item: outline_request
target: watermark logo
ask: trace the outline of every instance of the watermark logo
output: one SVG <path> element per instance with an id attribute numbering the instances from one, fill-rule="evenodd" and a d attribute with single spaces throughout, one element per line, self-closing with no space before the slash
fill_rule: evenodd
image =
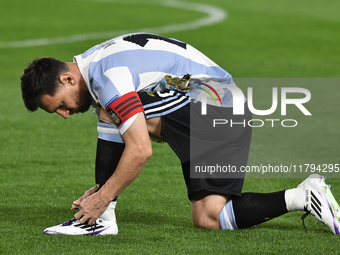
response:
<path id="1" fill-rule="evenodd" d="M 245 104 L 247 105 L 250 112 L 255 115 L 260 116 L 268 116 L 276 112 L 279 106 L 281 110 L 281 116 L 287 116 L 287 106 L 290 105 L 297 108 L 303 115 L 308 116 L 312 115 L 310 111 L 304 105 L 311 100 L 311 94 L 308 89 L 297 87 L 272 87 L 269 96 L 266 90 L 266 96 L 263 95 L 254 99 L 253 87 L 247 87 L 247 96 L 244 95 L 241 89 L 234 84 L 223 84 L 216 82 L 209 84 L 203 83 L 198 88 L 204 93 L 200 93 L 199 100 L 201 103 L 201 115 L 208 115 L 207 105 L 211 105 L 227 107 L 232 107 L 233 116 L 240 115 L 244 115 L 245 108 Z M 242 122 L 236 122 L 231 118 L 217 118 L 213 120 L 213 127 L 220 125 L 228 125 L 232 126 L 239 125 L 254 127 L 262 127 L 267 123 L 273 127 L 274 127 L 276 123 L 280 123 L 282 127 L 294 127 L 298 125 L 297 120 L 291 119 L 268 118 L 264 120 L 258 119 L 245 120 Z M 261 109 L 255 108 L 254 104 L 257 100 L 261 101 L 270 102 L 270 107 L 266 106 L 265 109 Z M 256 87 L 254 89 L 256 92 Z"/>
<path id="2" fill-rule="evenodd" d="M 218 105 L 215 99 L 215 95 L 219 101 L 221 107 L 222 105 L 222 101 L 217 91 L 211 86 L 207 84 L 203 83 L 197 88 L 207 93 L 213 101 L 216 106 Z M 205 112 L 204 116 L 206 113 L 206 104 L 207 104 L 206 100 L 203 100 L 204 102 L 205 108 Z M 212 93 L 208 90 L 209 88 L 212 92 Z M 214 94 L 214 95 L 212 94 L 213 92 Z M 204 97 L 202 98 L 204 99 Z"/>
<path id="3" fill-rule="evenodd" d="M 312 115 L 306 108 L 303 104 L 308 102 L 311 98 L 311 92 L 304 88 L 290 87 L 281 87 L 281 115 L 287 115 L 287 105 L 291 104 L 296 106 L 304 115 Z M 253 88 L 248 86 L 247 91 L 247 103 L 250 111 L 254 114 L 263 116 L 272 114 L 276 111 L 278 104 L 278 88 L 273 86 L 272 90 L 272 104 L 270 108 L 266 110 L 259 110 L 254 108 L 253 101 Z M 217 88 L 227 89 L 231 92 L 233 99 L 233 115 L 244 115 L 244 95 L 240 88 L 239 89 L 236 85 L 216 84 Z M 202 107 L 201 111 L 202 115 L 207 115 L 207 102 L 206 97 L 203 96 L 201 101 L 202 103 Z M 287 93 L 299 93 L 305 96 L 302 98 L 287 98 Z M 220 101 L 222 107 L 222 102 L 220 97 L 217 93 L 215 89 L 211 86 L 204 84 L 213 91 Z M 203 90 L 212 97 L 216 105 L 216 101 L 211 93 L 205 89 L 201 88 L 199 89 Z"/>

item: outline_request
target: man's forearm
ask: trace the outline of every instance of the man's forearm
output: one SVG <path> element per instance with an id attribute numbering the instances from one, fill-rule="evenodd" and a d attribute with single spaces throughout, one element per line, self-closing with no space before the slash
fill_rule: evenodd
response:
<path id="1" fill-rule="evenodd" d="M 152 154 L 152 148 L 147 129 L 144 114 L 140 113 L 134 122 L 131 126 L 123 135 L 125 143 L 125 148 L 121 158 L 115 171 L 105 184 L 100 191 L 100 194 L 105 200 L 109 199 L 110 201 L 121 192 L 137 177 Z"/>
<path id="2" fill-rule="evenodd" d="M 104 212 L 110 202 L 128 186 L 139 174 L 147 161 L 152 154 L 152 148 L 145 121 L 145 117 L 143 113 L 139 113 L 134 122 L 123 135 L 123 138 L 125 142 L 125 148 L 121 158 L 115 171 L 98 192 L 89 197 L 80 204 L 80 211 L 75 216 L 76 219 L 80 219 L 80 222 L 83 223 L 87 221 L 91 224 Z"/>
<path id="3" fill-rule="evenodd" d="M 110 201 L 116 197 L 119 194 L 139 175 L 148 159 L 149 155 L 141 152 L 138 156 L 136 151 L 129 150 L 128 148 L 125 148 L 124 152 L 118 165 L 114 173 L 106 182 L 99 192 L 101 197 L 106 201 Z"/>

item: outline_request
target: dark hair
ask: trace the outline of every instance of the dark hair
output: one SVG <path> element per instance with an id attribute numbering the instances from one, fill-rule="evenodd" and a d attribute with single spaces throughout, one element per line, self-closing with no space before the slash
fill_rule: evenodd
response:
<path id="1" fill-rule="evenodd" d="M 25 69 L 21 77 L 21 85 L 22 97 L 25 105 L 28 110 L 32 112 L 37 110 L 41 103 L 41 99 L 42 95 L 47 94 L 51 96 L 54 96 L 57 90 L 59 83 L 59 76 L 65 72 L 69 71 L 69 67 L 66 63 L 54 58 L 48 57 L 44 58 L 38 58 L 31 62 Z"/>

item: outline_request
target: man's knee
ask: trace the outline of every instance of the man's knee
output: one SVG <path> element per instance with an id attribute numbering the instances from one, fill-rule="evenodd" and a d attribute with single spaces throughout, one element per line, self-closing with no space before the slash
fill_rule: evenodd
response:
<path id="1" fill-rule="evenodd" d="M 198 228 L 215 229 L 219 229 L 219 221 L 218 216 L 216 219 L 216 216 L 211 214 L 208 214 L 204 212 L 201 212 L 203 213 L 193 215 L 193 220 L 194 226 Z"/>
<path id="2" fill-rule="evenodd" d="M 219 215 L 223 208 L 227 200 L 225 196 L 214 194 L 207 194 L 201 193 L 194 197 L 191 202 L 193 223 L 194 223 L 195 227 L 201 228 L 214 229 L 220 229 L 219 219 Z"/>

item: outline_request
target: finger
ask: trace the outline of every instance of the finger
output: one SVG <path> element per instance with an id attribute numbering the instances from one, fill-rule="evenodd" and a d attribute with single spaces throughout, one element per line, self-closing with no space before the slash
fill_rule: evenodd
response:
<path id="1" fill-rule="evenodd" d="M 74 203 L 77 201 L 73 202 L 73 203 L 71 207 L 72 211 L 73 210 L 79 209 L 79 204 Z"/>
<path id="2" fill-rule="evenodd" d="M 74 213 L 74 218 L 80 220 L 84 215 L 82 211 L 80 209 L 80 211 L 75 214 Z"/>
<path id="3" fill-rule="evenodd" d="M 71 207 L 72 210 L 79 209 L 79 207 L 80 203 L 84 200 L 83 196 L 78 199 L 79 200 L 74 201 Z"/>
<path id="4" fill-rule="evenodd" d="M 95 222 L 99 217 L 98 215 L 94 214 L 91 216 L 89 216 L 88 223 L 86 224 L 93 225 Z"/>
<path id="5" fill-rule="evenodd" d="M 98 218 L 99 218 L 102 213 L 98 211 L 92 214 L 92 215 L 88 217 L 88 223 L 86 224 L 93 225 Z"/>
<path id="6" fill-rule="evenodd" d="M 83 196 L 83 200 L 84 200 L 88 197 L 95 193 L 95 187 L 92 188 L 86 191 L 84 195 Z"/>
<path id="7" fill-rule="evenodd" d="M 83 196 L 83 200 L 84 200 L 91 195 L 93 195 L 88 191 L 86 191 Z"/>
<path id="8" fill-rule="evenodd" d="M 82 224 L 86 224 L 91 225 L 95 222 L 92 220 L 92 223 L 89 223 L 91 219 L 91 217 L 89 216 L 83 215 L 79 220 L 79 222 Z"/>
<path id="9" fill-rule="evenodd" d="M 95 221 L 95 219 L 94 221 L 91 217 L 88 221 L 88 225 L 93 225 Z"/>
<path id="10" fill-rule="evenodd" d="M 74 215 L 74 218 L 80 220 L 78 221 L 82 224 L 87 224 L 91 225 L 94 223 L 93 219 L 91 224 L 89 224 L 90 219 L 91 221 L 91 216 L 87 215 L 83 212 L 84 211 L 80 209 L 80 211 Z"/>

